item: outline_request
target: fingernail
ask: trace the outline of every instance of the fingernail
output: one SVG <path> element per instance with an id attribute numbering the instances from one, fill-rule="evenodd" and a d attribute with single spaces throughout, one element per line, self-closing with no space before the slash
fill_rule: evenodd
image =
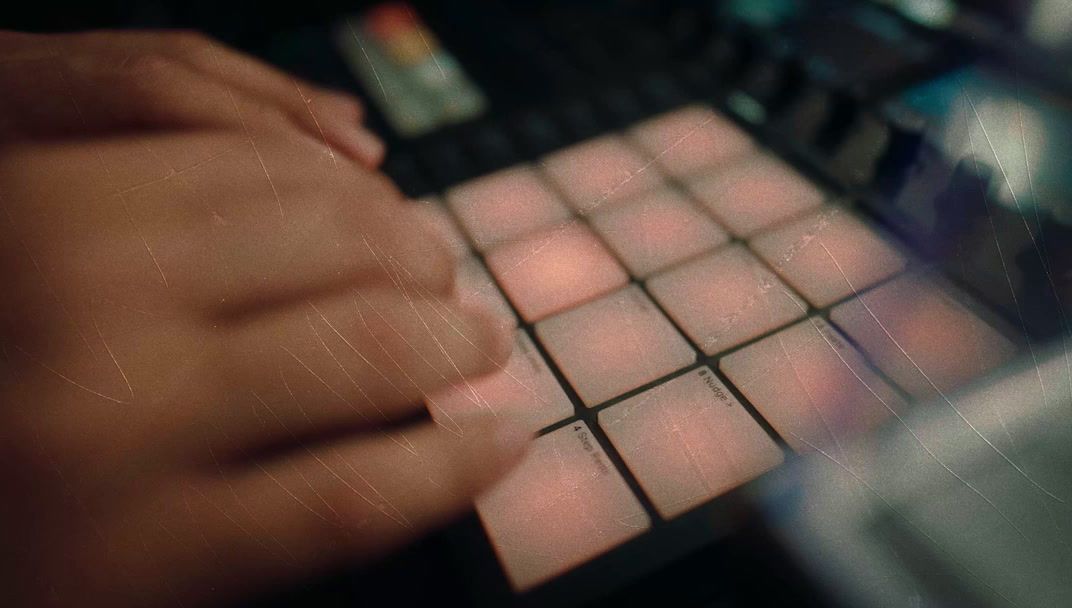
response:
<path id="1" fill-rule="evenodd" d="M 382 160 L 385 152 L 385 145 L 377 136 L 360 126 L 352 124 L 335 124 L 325 128 L 328 138 L 335 147 L 341 150 L 348 156 L 360 163 L 371 168 L 377 167 Z"/>
<path id="2" fill-rule="evenodd" d="M 385 144 L 381 139 L 366 129 L 360 128 L 353 133 L 353 143 L 361 161 L 370 167 L 377 167 L 383 159 L 385 152 Z"/>
<path id="3" fill-rule="evenodd" d="M 489 357 L 498 361 L 506 361 L 512 353 L 515 347 L 514 324 L 513 319 L 508 318 L 489 304 L 478 299 L 465 302 L 463 306 L 472 314 L 480 318 L 480 327 L 486 328 L 488 332 L 487 353 Z"/>

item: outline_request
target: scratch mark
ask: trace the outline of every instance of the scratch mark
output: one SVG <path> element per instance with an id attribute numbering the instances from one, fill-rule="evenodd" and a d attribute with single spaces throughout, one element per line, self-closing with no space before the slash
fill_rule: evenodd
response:
<path id="1" fill-rule="evenodd" d="M 966 425 L 996 453 L 1011 466 L 1019 472 L 1022 477 L 1046 495 L 1059 502 L 1064 503 L 1062 499 L 1051 493 L 1036 482 L 977 429 L 939 388 L 901 345 L 868 305 L 859 295 L 838 261 L 826 247 L 820 243 L 843 277 L 857 296 L 857 301 L 861 303 L 869 315 L 898 350 L 926 380 L 931 387 Z M 891 409 L 890 410 L 907 430 L 916 438 L 917 442 L 943 466 L 945 465 L 933 455 L 904 422 L 899 415 Z M 957 476 L 959 480 L 968 485 L 966 481 Z M 953 471 L 946 467 L 951 473 Z"/>
<path id="2" fill-rule="evenodd" d="M 831 462 L 847 473 L 887 507 L 891 512 L 896 514 L 904 521 L 932 543 L 936 548 L 944 553 L 943 546 L 939 543 L 924 530 L 919 527 L 892 504 L 868 482 L 862 478 L 850 468 L 817 446 L 810 443 L 806 438 L 794 435 L 798 439 Z M 986 587 L 1013 605 L 1017 604 L 993 587 L 983 578 L 974 572 L 971 568 L 957 560 L 955 556 L 948 556 L 956 562 Z"/>
<path id="3" fill-rule="evenodd" d="M 132 386 L 125 372 L 119 364 L 117 359 L 104 337 L 94 317 L 93 322 L 94 328 L 101 342 L 112 361 L 115 367 L 119 372 L 127 388 L 131 400 L 133 401 L 135 397 Z"/>
<path id="4" fill-rule="evenodd" d="M 111 402 L 119 404 L 125 404 L 129 402 L 106 395 L 90 388 L 65 375 L 37 358 L 16 344 L 12 346 L 33 362 L 68 383 L 80 389 L 93 395 Z"/>
<path id="5" fill-rule="evenodd" d="M 237 104 L 232 88 L 229 84 L 225 83 L 224 84 L 235 113 L 254 153 L 277 202 L 280 219 L 284 219 L 284 210 L 281 198 L 272 178 L 271 178 L 255 140 L 252 136 Z M 210 45 L 210 50 L 212 54 L 213 60 L 219 70 L 223 73 L 215 48 Z"/>
<path id="6" fill-rule="evenodd" d="M 333 164 L 336 169 L 338 169 L 338 162 L 333 148 L 329 143 L 325 134 L 315 114 L 312 109 L 311 103 L 311 99 L 304 94 L 296 80 L 292 80 L 294 86 L 298 95 L 304 103 L 306 109 L 327 149 Z"/>
<path id="7" fill-rule="evenodd" d="M 336 446 L 331 447 L 333 452 L 382 502 L 378 503 L 366 496 L 336 472 L 334 468 L 329 465 L 303 443 L 299 441 L 299 444 L 305 453 L 311 457 L 335 478 L 342 483 L 356 495 L 373 508 L 402 526 L 408 528 L 412 526 L 402 512 L 389 501 L 379 490 L 350 464 L 348 459 L 342 457 Z M 298 400 L 280 373 L 289 394 L 307 421 L 312 422 Z M 306 480 L 310 487 L 324 503 L 341 521 L 341 517 L 335 509 L 331 507 L 318 491 Z M 270 407 L 269 410 L 291 435 L 292 439 L 297 439 Z M 394 514 L 390 513 L 386 507 L 390 507 Z"/>
<path id="8" fill-rule="evenodd" d="M 41 280 L 44 285 L 46 290 L 60 308 L 66 318 L 74 330 L 91 354 L 96 354 L 95 349 L 91 345 L 87 338 L 78 325 L 64 302 L 62 301 L 35 257 L 29 247 L 19 235 L 17 239 L 21 248 L 23 249 Z M 9 224 L 14 228 L 15 224 L 14 219 L 11 215 L 4 199 L 0 195 L 0 202 L 7 218 Z"/>
<path id="9" fill-rule="evenodd" d="M 359 37 L 350 19 L 346 19 L 346 23 L 352 36 L 362 53 L 366 62 L 368 63 L 380 89 L 384 99 L 389 99 L 381 79 L 375 65 L 370 59 L 364 46 L 361 42 Z"/>

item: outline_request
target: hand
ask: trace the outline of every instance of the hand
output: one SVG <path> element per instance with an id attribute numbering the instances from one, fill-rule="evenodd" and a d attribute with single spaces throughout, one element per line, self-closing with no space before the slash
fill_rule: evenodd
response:
<path id="1" fill-rule="evenodd" d="M 7 606 L 137 606 L 218 604 L 336 563 L 379 556 L 468 508 L 474 496 L 517 462 L 528 440 L 525 433 L 498 419 L 473 419 L 462 437 L 425 422 L 413 422 L 425 394 L 502 365 L 512 342 L 484 312 L 464 308 L 452 296 L 452 258 L 384 177 L 343 158 L 278 105 L 248 93 L 235 96 L 231 123 L 146 130 L 110 121 L 108 112 L 86 136 L 24 136 L 0 143 L 0 274 L 6 281 L 0 300 L 0 533 L 4 541 L 0 583 Z M 169 96 L 156 107 L 187 107 Z"/>
<path id="2" fill-rule="evenodd" d="M 51 35 L 41 35 L 0 31 L 0 135 L 0 139 L 102 135 L 118 131 L 199 128 L 249 129 L 254 118 L 237 113 L 238 106 L 261 106 L 261 118 L 286 121 L 369 168 L 378 166 L 384 157 L 384 143 L 361 125 L 363 106 L 353 97 L 308 83 L 197 33 L 182 31 L 110 31 Z"/>

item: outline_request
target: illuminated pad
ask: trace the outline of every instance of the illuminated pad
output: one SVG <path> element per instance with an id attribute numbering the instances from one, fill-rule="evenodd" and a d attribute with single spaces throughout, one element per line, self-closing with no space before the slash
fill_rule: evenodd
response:
<path id="1" fill-rule="evenodd" d="M 650 158 L 654 158 L 664 173 L 678 177 L 705 169 L 752 151 L 754 147 L 752 140 L 746 133 L 730 121 L 708 108 L 701 106 L 690 106 L 648 120 L 631 129 L 631 135 Z"/>
<path id="2" fill-rule="evenodd" d="M 550 228 L 515 242 L 502 244 L 488 252 L 486 262 L 508 297 L 526 321 L 533 322 L 568 309 L 625 285 L 629 276 L 591 231 L 577 221 Z"/>
<path id="3" fill-rule="evenodd" d="M 1008 361 L 1016 354 L 1016 348 L 1011 342 L 932 282 L 918 275 L 905 275 L 834 308 L 830 318 L 856 341 L 873 362 L 896 383 L 916 398 L 927 399 L 946 394 Z"/>
<path id="4" fill-rule="evenodd" d="M 434 419 L 447 430 L 463 433 L 466 416 L 485 411 L 514 420 L 534 432 L 550 424 L 573 415 L 573 406 L 531 340 L 523 330 L 516 330 L 514 351 L 503 369 L 449 388 L 428 398 L 428 405 Z"/>
<path id="5" fill-rule="evenodd" d="M 803 317 L 806 312 L 806 304 L 772 272 L 742 246 L 738 245 L 722 249 L 711 254 L 691 261 L 655 276 L 647 282 L 648 290 L 687 335 L 707 354 L 715 354 Z"/>
<path id="6" fill-rule="evenodd" d="M 819 212 L 811 214 L 757 237 L 750 243 L 752 248 L 792 286 L 815 306 L 822 307 L 861 291 L 903 270 L 906 260 L 897 250 L 851 214 L 834 207 L 828 207 Z"/>
<path id="7" fill-rule="evenodd" d="M 455 258 L 459 259 L 470 254 L 470 247 L 464 236 L 446 209 L 434 198 L 420 200 L 412 203 L 412 208 L 416 209 L 421 218 L 448 248 Z"/>
<path id="8" fill-rule="evenodd" d="M 733 235 L 740 237 L 747 237 L 778 223 L 792 218 L 819 206 L 823 198 L 822 192 L 785 164 L 771 157 L 754 153 L 722 165 L 716 169 L 685 180 L 686 186 Z"/>
<path id="9" fill-rule="evenodd" d="M 574 209 L 581 213 L 591 213 L 604 206 L 650 190 L 662 181 L 657 168 L 618 136 L 605 136 L 578 144 L 555 153 L 545 158 L 542 165 L 549 178 L 558 186 Z"/>
<path id="10" fill-rule="evenodd" d="M 840 442 L 876 426 L 894 411 L 902 413 L 904 402 L 894 391 L 867 367 L 861 355 L 831 326 L 820 317 L 812 317 L 720 359 L 720 369 L 795 451 L 836 448 Z"/>
<path id="11" fill-rule="evenodd" d="M 569 219 L 570 212 L 538 174 L 530 167 L 515 167 L 478 178 L 450 189 L 446 195 L 448 203 L 477 248 L 483 250 L 499 242 L 511 240 L 528 233 Z"/>
<path id="12" fill-rule="evenodd" d="M 671 518 L 759 476 L 783 461 L 782 451 L 709 369 L 702 368 L 676 378 L 599 412 L 599 423 L 662 516 Z"/>
<path id="13" fill-rule="evenodd" d="M 500 328 L 516 327 L 517 321 L 510 307 L 487 271 L 477 258 L 470 256 L 459 262 L 457 268 L 455 291 L 460 303 L 470 306 L 474 305 L 481 306 L 493 312 L 499 320 Z"/>
<path id="14" fill-rule="evenodd" d="M 536 334 L 586 405 L 593 406 L 691 364 L 695 360 L 694 351 L 638 287 L 634 285 L 581 307 L 540 322 L 536 326 Z"/>
<path id="15" fill-rule="evenodd" d="M 634 276 L 643 277 L 727 242 L 729 237 L 713 220 L 694 206 L 686 197 L 669 188 L 662 188 L 636 199 L 597 213 L 591 219 L 592 225 L 616 253 Z"/>
<path id="16" fill-rule="evenodd" d="M 520 591 L 533 587 L 608 551 L 650 528 L 650 519 L 583 422 L 576 422 L 536 439 L 522 463 L 503 480 L 476 500 L 476 506 L 489 538 L 513 588 Z"/>

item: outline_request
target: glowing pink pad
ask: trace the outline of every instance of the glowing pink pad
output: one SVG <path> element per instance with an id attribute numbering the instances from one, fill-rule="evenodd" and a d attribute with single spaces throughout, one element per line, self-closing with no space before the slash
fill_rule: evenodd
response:
<path id="1" fill-rule="evenodd" d="M 525 590 L 567 571 L 621 544 L 650 527 L 650 519 L 594 438 L 584 422 L 576 422 L 536 439 L 522 463 L 497 485 L 477 499 L 476 506 L 487 533 L 514 590 Z"/>
<path id="2" fill-rule="evenodd" d="M 669 188 L 661 188 L 638 198 L 597 213 L 590 220 L 595 229 L 618 255 L 633 275 L 642 278 L 652 273 L 716 247 L 728 241 L 729 237 L 709 216 L 698 209 L 684 196 Z"/>
<path id="3" fill-rule="evenodd" d="M 771 157 L 760 154 L 751 154 L 722 165 L 711 171 L 686 179 L 685 185 L 710 211 L 720 223 L 736 236 L 746 237 L 819 206 L 823 198 L 822 192 L 785 164 Z"/>
<path id="4" fill-rule="evenodd" d="M 735 245 L 691 261 L 652 277 L 647 283 L 650 292 L 672 318 L 705 353 L 713 354 L 732 347 L 806 315 L 806 304 L 772 272 L 742 246 Z"/>
<path id="5" fill-rule="evenodd" d="M 605 136 L 578 144 L 550 155 L 543 160 L 542 166 L 549 178 L 559 187 L 575 210 L 583 214 L 591 213 L 603 206 L 611 204 L 650 190 L 661 182 L 661 177 L 657 168 L 618 136 Z"/>
<path id="6" fill-rule="evenodd" d="M 570 308 L 621 287 L 628 281 L 628 275 L 590 230 L 578 222 L 571 222 L 530 235 L 515 242 L 503 244 L 491 250 L 486 257 L 487 264 L 511 301 L 526 321 L 533 322 Z"/>
<path id="7" fill-rule="evenodd" d="M 702 106 L 689 106 L 645 121 L 633 128 L 630 133 L 650 158 L 654 158 L 665 174 L 678 177 L 697 172 L 754 150 L 752 139 L 742 130 L 727 119 L 709 108 Z"/>
<path id="8" fill-rule="evenodd" d="M 782 451 L 709 369 L 702 368 L 674 379 L 599 412 L 599 423 L 662 516 L 671 518 L 746 482 L 781 463 L 783 459 Z"/>
<path id="9" fill-rule="evenodd" d="M 531 340 L 523 330 L 516 330 L 515 348 L 508 362 L 502 369 L 464 384 L 456 385 L 428 398 L 428 405 L 433 418 L 448 430 L 463 433 L 465 416 L 484 411 L 511 418 L 535 432 L 548 425 L 573 415 L 573 406 Z"/>
<path id="10" fill-rule="evenodd" d="M 522 166 L 504 170 L 478 178 L 450 189 L 446 195 L 448 203 L 477 248 L 482 251 L 499 242 L 511 240 L 528 233 L 570 219 L 570 212 L 538 174 L 531 168 Z"/>
<path id="11" fill-rule="evenodd" d="M 719 367 L 741 392 L 794 450 L 832 449 L 835 456 L 838 443 L 879 424 L 893 411 L 903 412 L 904 402 L 893 390 L 867 367 L 861 355 L 831 326 L 819 317 L 812 317 L 722 358 Z"/>
<path id="12" fill-rule="evenodd" d="M 791 285 L 815 306 L 822 307 L 867 288 L 903 270 L 906 261 L 899 252 L 858 219 L 837 207 L 827 207 L 820 211 L 806 216 L 761 235 L 751 241 L 750 246 Z"/>
<path id="13" fill-rule="evenodd" d="M 691 364 L 695 359 L 694 352 L 673 326 L 656 308 L 637 286 L 633 285 L 599 300 L 543 321 L 536 325 L 536 334 L 586 405 L 593 406 Z"/>
<path id="14" fill-rule="evenodd" d="M 434 198 L 426 198 L 412 203 L 414 209 L 416 209 L 422 218 L 448 247 L 455 257 L 459 259 L 470 254 L 470 247 L 464 236 L 445 207 Z"/>
<path id="15" fill-rule="evenodd" d="M 500 328 L 516 327 L 517 320 L 509 305 L 482 264 L 477 258 L 470 256 L 459 262 L 457 268 L 455 291 L 458 298 L 463 305 L 473 305 L 482 306 L 495 313 L 500 322 Z"/>
<path id="16" fill-rule="evenodd" d="M 917 275 L 905 275 L 834 308 L 831 313 L 832 320 L 857 342 L 874 363 L 896 383 L 916 398 L 927 399 L 946 394 L 1008 361 L 1015 355 L 1016 349 L 1011 342 L 932 282 Z"/>

